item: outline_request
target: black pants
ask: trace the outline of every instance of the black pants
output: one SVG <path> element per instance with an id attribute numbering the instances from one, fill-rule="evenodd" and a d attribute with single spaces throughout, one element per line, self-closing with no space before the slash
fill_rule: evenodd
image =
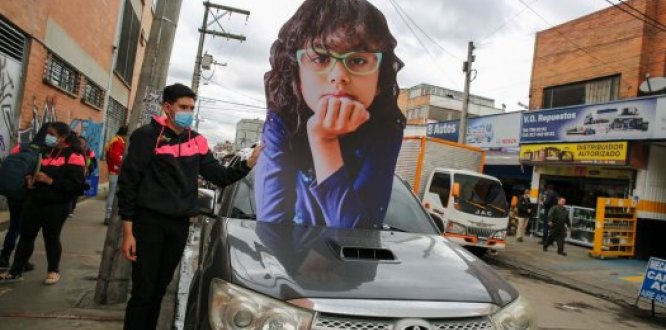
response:
<path id="1" fill-rule="evenodd" d="M 566 232 L 565 229 L 555 228 L 551 231 L 551 232 L 547 239 L 546 244 L 543 246 L 546 247 L 546 248 L 551 245 L 555 242 L 557 243 L 557 252 L 559 253 L 563 253 L 564 251 L 564 244 L 566 236 Z"/>
<path id="2" fill-rule="evenodd" d="M 48 272 L 59 272 L 59 263 L 61 258 L 62 248 L 60 240 L 61 231 L 64 224 L 70 211 L 70 202 L 55 203 L 51 202 L 45 202 L 29 198 L 26 202 L 22 213 L 21 224 L 20 237 L 12 266 L 9 273 L 16 276 L 21 274 L 25 264 L 31 256 L 34 250 L 34 242 L 41 227 L 46 250 L 48 266 Z"/>
<path id="3" fill-rule="evenodd" d="M 124 329 L 156 329 L 162 299 L 183 253 L 188 236 L 189 222 L 187 217 L 171 217 L 157 214 L 143 210 L 139 210 L 136 215 L 133 222 L 133 234 L 136 240 L 136 250 L 137 260 L 132 265 L 132 284 L 131 297 L 127 305 L 125 317 Z"/>
<path id="4" fill-rule="evenodd" d="M 16 240 L 18 239 L 20 232 L 20 221 L 22 216 L 22 212 L 24 204 L 24 200 L 16 200 L 7 198 L 9 210 L 10 222 L 9 227 L 4 239 L 3 248 L 1 254 L 4 257 L 8 259 L 11 254 L 16 246 Z"/>
<path id="5" fill-rule="evenodd" d="M 543 233 L 542 240 L 542 244 L 544 247 L 548 245 L 547 244 L 549 236 L 549 226 L 547 218 L 547 215 L 549 210 L 546 210 L 545 214 L 542 218 L 543 229 L 542 232 Z"/>

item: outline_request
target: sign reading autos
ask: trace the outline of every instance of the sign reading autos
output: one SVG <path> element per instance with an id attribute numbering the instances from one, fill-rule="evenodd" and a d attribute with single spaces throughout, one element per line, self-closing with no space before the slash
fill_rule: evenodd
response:
<path id="1" fill-rule="evenodd" d="M 661 139 L 666 138 L 666 98 L 647 98 L 593 105 L 524 113 L 522 117 L 521 143 L 526 143 L 559 141 L 572 141 L 634 140 L 651 139 Z"/>
<path id="2" fill-rule="evenodd" d="M 519 146 L 520 124 L 522 115 L 521 111 L 509 113 L 472 118 L 468 119 L 468 124 L 466 138 L 466 144 L 481 148 L 515 148 Z M 451 141 L 457 141 L 460 124 L 458 120 L 434 123 L 428 125 L 427 136 L 438 138 Z"/>

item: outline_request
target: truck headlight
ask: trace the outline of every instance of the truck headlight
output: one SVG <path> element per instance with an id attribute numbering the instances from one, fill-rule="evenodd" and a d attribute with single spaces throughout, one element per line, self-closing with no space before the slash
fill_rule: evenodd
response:
<path id="1" fill-rule="evenodd" d="M 211 283 L 209 299 L 209 322 L 212 329 L 230 329 L 237 330 L 246 329 L 277 330 L 302 330 L 309 329 L 313 318 L 313 313 L 277 300 L 240 287 L 214 277 Z"/>
<path id="2" fill-rule="evenodd" d="M 507 232 L 506 230 L 501 230 L 503 231 L 498 231 L 493 234 L 492 237 L 494 239 L 501 240 L 505 240 Z"/>
<path id="3" fill-rule="evenodd" d="M 457 223 L 453 221 L 449 220 L 447 223 L 446 228 L 446 232 L 456 234 L 465 235 L 466 233 L 466 229 L 464 225 Z"/>
<path id="4" fill-rule="evenodd" d="M 528 301 L 521 296 L 519 296 L 516 300 L 494 314 L 490 317 L 495 329 L 502 330 L 523 330 L 536 329 L 537 327 L 535 314 Z"/>

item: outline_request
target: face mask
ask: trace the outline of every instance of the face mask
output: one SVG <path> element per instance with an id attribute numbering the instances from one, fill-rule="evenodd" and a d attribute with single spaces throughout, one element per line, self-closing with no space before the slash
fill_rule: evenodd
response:
<path id="1" fill-rule="evenodd" d="M 191 112 L 184 112 L 180 111 L 182 112 L 175 112 L 174 121 L 175 124 L 179 127 L 184 128 L 188 128 L 192 125 L 193 119 L 193 113 Z"/>
<path id="2" fill-rule="evenodd" d="M 57 137 L 53 136 L 54 135 L 47 134 L 45 137 L 45 145 L 49 147 L 53 147 L 57 145 Z"/>

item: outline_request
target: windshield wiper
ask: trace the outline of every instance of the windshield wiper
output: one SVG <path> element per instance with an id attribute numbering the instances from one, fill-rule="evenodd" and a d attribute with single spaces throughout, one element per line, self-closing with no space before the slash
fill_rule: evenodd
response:
<path id="1" fill-rule="evenodd" d="M 501 212 L 505 212 L 506 210 L 503 208 L 498 207 L 492 204 L 487 204 L 487 206 L 489 206 Z"/>
<path id="2" fill-rule="evenodd" d="M 477 207 L 481 209 L 486 210 L 486 207 L 483 205 L 473 202 L 470 200 L 467 200 L 463 201 L 463 202 Z"/>

